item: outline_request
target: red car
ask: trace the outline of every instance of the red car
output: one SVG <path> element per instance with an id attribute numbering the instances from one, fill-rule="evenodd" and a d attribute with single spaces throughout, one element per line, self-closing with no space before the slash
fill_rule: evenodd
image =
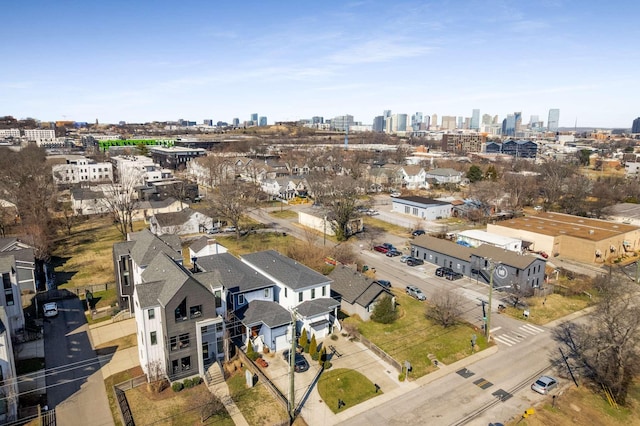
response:
<path id="1" fill-rule="evenodd" d="M 265 368 L 269 365 L 267 361 L 260 357 L 256 359 L 256 364 L 257 364 L 261 367 Z"/>
<path id="2" fill-rule="evenodd" d="M 381 245 L 373 247 L 375 248 L 373 249 L 381 253 L 387 253 L 389 250 L 389 248 Z"/>

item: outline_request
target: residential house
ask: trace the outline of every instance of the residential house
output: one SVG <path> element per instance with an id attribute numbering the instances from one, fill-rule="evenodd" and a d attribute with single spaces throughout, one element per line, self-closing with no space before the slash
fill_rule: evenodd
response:
<path id="1" fill-rule="evenodd" d="M 176 263 L 181 264 L 183 259 L 181 241 L 177 235 L 166 235 L 156 236 L 146 229 L 141 231 L 127 234 L 127 241 L 114 244 L 113 249 L 113 257 L 116 285 L 120 308 L 134 312 L 131 302 L 135 283 L 140 282 L 142 272 L 159 252 L 167 253 Z"/>
<path id="2" fill-rule="evenodd" d="M 34 249 L 29 245 L 14 237 L 0 238 L 0 258 L 9 257 L 14 258 L 10 262 L 17 275 L 17 279 L 19 287 L 19 294 L 30 293 L 34 293 L 38 291 L 37 266 L 35 258 Z"/>
<path id="3" fill-rule="evenodd" d="M 135 283 L 133 297 L 140 365 L 150 381 L 164 376 L 173 381 L 194 375 L 203 376 L 210 365 L 225 358 L 224 345 L 225 334 L 223 317 L 218 311 L 217 306 L 222 304 L 216 298 L 216 294 L 222 295 L 222 285 L 214 277 L 206 276 L 201 281 L 195 277 L 166 252 L 158 252 L 140 275 L 140 281 Z"/>
<path id="4" fill-rule="evenodd" d="M 400 175 L 402 180 L 402 186 L 408 189 L 428 189 L 428 184 L 426 178 L 426 172 L 423 167 L 416 165 L 408 165 L 406 166 L 401 166 L 399 170 Z"/>
<path id="5" fill-rule="evenodd" d="M 308 193 L 308 186 L 306 179 L 297 177 L 280 177 L 282 178 L 270 179 L 268 178 L 261 181 L 261 189 L 266 193 L 270 195 L 281 199 L 288 200 L 298 197 L 306 197 Z"/>
<path id="6" fill-rule="evenodd" d="M 133 212 L 133 220 L 143 220 L 148 221 L 153 216 L 157 214 L 169 213 L 182 211 L 183 209 L 187 207 L 187 204 L 175 199 L 175 198 L 170 197 L 165 199 L 156 201 L 157 200 L 141 201 L 138 202 L 134 211 Z"/>
<path id="7" fill-rule="evenodd" d="M 331 218 L 331 212 L 318 209 L 311 207 L 298 210 L 298 223 L 302 226 L 312 229 L 324 235 L 334 236 L 337 225 L 337 222 Z M 346 237 L 363 231 L 364 229 L 363 217 L 354 217 L 347 224 L 347 228 Z"/>
<path id="8" fill-rule="evenodd" d="M 349 315 L 357 315 L 364 321 L 369 320 L 377 302 L 384 297 L 392 297 L 395 305 L 395 296 L 388 290 L 372 279 L 345 265 L 337 265 L 335 269 L 328 275 L 333 281 L 331 287 L 331 297 L 340 302 L 340 310 Z"/>
<path id="9" fill-rule="evenodd" d="M 16 335 L 18 331 L 24 329 L 25 323 L 22 307 L 20 287 L 18 281 L 18 270 L 16 264 L 16 259 L 14 255 L 9 254 L 0 257 L 0 273 L 2 280 L 2 293 L 0 296 L 0 307 L 4 308 L 6 315 L 5 324 L 12 337 Z"/>
<path id="10" fill-rule="evenodd" d="M 318 340 L 330 334 L 335 326 L 339 326 L 337 319 L 337 309 L 340 304 L 330 297 L 330 291 L 331 279 L 273 250 L 269 250 L 260 252 L 244 255 L 241 260 L 276 283 L 274 289 L 275 293 L 274 298 L 284 309 L 295 311 L 297 318 L 296 330 L 300 331 L 306 328 L 308 337 L 314 334 Z"/>
<path id="11" fill-rule="evenodd" d="M 463 176 L 463 172 L 459 171 L 449 168 L 437 168 L 427 171 L 426 172 L 426 178 L 429 183 L 432 179 L 433 183 L 442 184 L 452 183 L 453 184 L 457 184 L 461 183 Z"/>
<path id="12" fill-rule="evenodd" d="M 199 238 L 192 242 L 189 248 L 189 258 L 193 260 L 207 256 L 221 254 L 227 252 L 227 248 L 219 244 L 216 240 L 203 235 Z"/>
<path id="13" fill-rule="evenodd" d="M 451 217 L 452 206 L 449 202 L 441 201 L 418 196 L 392 197 L 392 211 L 417 217 L 426 220 L 433 220 Z"/>
<path id="14" fill-rule="evenodd" d="M 71 190 L 71 202 L 74 213 L 80 215 L 87 215 L 108 213 L 110 209 L 106 201 L 104 192 L 100 191 L 95 191 L 89 188 L 75 188 Z"/>
<path id="15" fill-rule="evenodd" d="M 191 210 L 190 208 L 186 208 L 178 212 L 166 213 L 159 213 L 154 215 L 149 219 L 149 223 L 151 232 L 157 235 L 171 234 L 180 235 L 194 234 L 205 231 L 213 226 L 213 219 L 198 211 Z"/>
<path id="16" fill-rule="evenodd" d="M 5 424 L 11 424 L 18 419 L 18 399 L 19 395 L 17 371 L 15 365 L 12 334 L 8 325 L 9 321 L 5 308 L 0 305 L 0 406 L 0 423 Z"/>
<path id="17" fill-rule="evenodd" d="M 398 167 L 373 167 L 367 170 L 368 181 L 371 183 L 370 187 L 373 192 L 377 192 L 381 189 L 388 188 L 400 188 L 402 185 L 402 175 Z"/>

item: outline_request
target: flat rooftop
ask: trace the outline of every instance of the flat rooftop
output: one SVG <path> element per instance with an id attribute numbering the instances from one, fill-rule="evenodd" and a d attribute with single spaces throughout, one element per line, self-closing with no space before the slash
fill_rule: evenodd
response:
<path id="1" fill-rule="evenodd" d="M 520 239 L 502 236 L 497 234 L 491 233 L 481 230 L 466 230 L 458 233 L 458 236 L 460 236 L 473 239 L 491 244 L 503 246 L 508 244 L 521 243 Z"/>
<path id="2" fill-rule="evenodd" d="M 495 225 L 520 230 L 528 231 L 545 235 L 554 236 L 566 235 L 587 240 L 598 241 L 637 230 L 640 228 L 634 226 L 613 222 L 570 215 L 560 213 L 542 212 L 535 215 L 512 219 L 500 222 Z"/>

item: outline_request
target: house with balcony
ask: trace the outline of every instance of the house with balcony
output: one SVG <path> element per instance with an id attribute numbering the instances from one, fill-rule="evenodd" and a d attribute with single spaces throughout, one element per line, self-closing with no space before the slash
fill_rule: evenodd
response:
<path id="1" fill-rule="evenodd" d="M 166 376 L 172 381 L 195 375 L 203 376 L 211 364 L 225 358 L 224 308 L 222 301 L 223 286 L 215 276 L 206 276 L 196 277 L 167 253 L 158 252 L 140 275 L 140 281 L 135 283 L 133 296 L 140 364 L 149 381 Z"/>

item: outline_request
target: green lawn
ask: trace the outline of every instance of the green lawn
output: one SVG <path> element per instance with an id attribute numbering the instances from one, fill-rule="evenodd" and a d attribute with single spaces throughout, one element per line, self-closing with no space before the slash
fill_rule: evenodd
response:
<path id="1" fill-rule="evenodd" d="M 408 360 L 412 366 L 410 377 L 420 377 L 436 369 L 428 357 L 429 354 L 434 354 L 441 363 L 449 364 L 471 355 L 471 338 L 474 333 L 477 337 L 476 343 L 481 351 L 487 347 L 486 341 L 481 331 L 465 323 L 445 328 L 428 320 L 424 315 L 429 302 L 422 302 L 408 296 L 399 289 L 394 288 L 392 292 L 396 295 L 400 316 L 393 324 L 381 324 L 371 321 L 363 322 L 353 317 L 346 319 L 345 322 L 352 322 L 357 326 L 361 334 L 378 346 L 400 363 Z"/>
<path id="2" fill-rule="evenodd" d="M 282 219 L 293 219 L 298 217 L 298 215 L 296 211 L 290 210 L 286 210 L 276 211 L 272 211 L 268 214 L 271 216 Z"/>
<path id="3" fill-rule="evenodd" d="M 563 296 L 559 294 L 552 294 L 546 297 L 535 297 L 527 298 L 527 309 L 529 312 L 529 317 L 526 321 L 539 325 L 543 325 L 572 313 L 583 309 L 594 304 L 596 301 L 589 298 L 586 294 L 570 296 Z M 524 308 L 520 307 L 507 306 L 504 314 L 520 319 L 524 319 L 523 314 Z"/>
<path id="4" fill-rule="evenodd" d="M 262 233 L 249 234 L 238 239 L 233 236 L 226 236 L 215 238 L 218 242 L 229 250 L 233 255 L 241 255 L 269 249 L 277 250 L 282 253 L 286 253 L 286 248 L 295 242 L 295 238 L 289 235 L 283 236 L 279 233 L 266 232 Z"/>
<path id="5" fill-rule="evenodd" d="M 227 382 L 231 396 L 248 423 L 252 425 L 280 424 L 288 421 L 289 417 L 287 412 L 283 406 L 279 403 L 265 387 L 262 383 L 258 382 L 253 388 L 247 388 L 246 386 L 244 369 L 241 370 L 229 378 Z"/>
<path id="6" fill-rule="evenodd" d="M 382 229 L 385 232 L 391 233 L 398 236 L 407 237 L 407 238 L 411 235 L 407 228 L 392 224 L 370 216 L 363 216 L 363 220 L 365 227 L 374 227 Z"/>
<path id="7" fill-rule="evenodd" d="M 376 394 L 374 383 L 357 371 L 348 369 L 332 369 L 324 372 L 318 382 L 318 391 L 321 397 L 330 409 L 335 413 L 345 410 L 382 393 L 381 389 Z M 338 409 L 338 399 L 344 401 L 345 405 Z"/>

